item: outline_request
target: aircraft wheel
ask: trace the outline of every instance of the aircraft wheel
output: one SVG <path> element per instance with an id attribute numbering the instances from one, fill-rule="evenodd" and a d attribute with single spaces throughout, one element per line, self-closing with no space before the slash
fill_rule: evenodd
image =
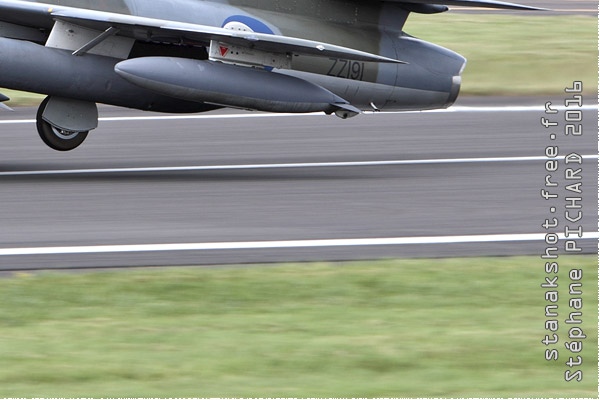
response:
<path id="1" fill-rule="evenodd" d="M 63 130 L 52 125 L 43 119 L 42 115 L 48 102 L 48 97 L 41 104 L 38 110 L 37 117 L 37 129 L 40 136 L 44 143 L 54 150 L 61 151 L 69 151 L 74 149 L 81 145 L 88 135 L 89 131 L 77 132 Z"/>

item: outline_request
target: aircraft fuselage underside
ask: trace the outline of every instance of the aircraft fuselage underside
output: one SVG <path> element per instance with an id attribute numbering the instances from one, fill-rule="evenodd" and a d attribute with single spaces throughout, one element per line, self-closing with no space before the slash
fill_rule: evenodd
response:
<path id="1" fill-rule="evenodd" d="M 447 8 L 422 1 L 312 0 L 303 1 L 241 0 L 169 0 L 115 0 L 100 2 L 89 0 L 49 0 L 45 2 L 0 0 L 0 41 L 0 87 L 49 95 L 38 111 L 38 131 L 46 143 L 58 150 L 69 150 L 77 146 L 87 132 L 97 126 L 96 102 L 144 110 L 179 113 L 199 112 L 226 107 L 272 112 L 323 112 L 347 118 L 366 110 L 401 111 L 433 109 L 451 106 L 458 96 L 465 59 L 455 52 L 410 36 L 402 30 L 410 12 L 442 12 Z M 486 6 L 493 1 L 480 1 Z"/>

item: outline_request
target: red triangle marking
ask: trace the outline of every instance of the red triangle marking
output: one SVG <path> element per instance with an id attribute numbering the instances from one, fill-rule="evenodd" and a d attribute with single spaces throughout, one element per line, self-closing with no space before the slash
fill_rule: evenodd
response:
<path id="1" fill-rule="evenodd" d="M 222 57 L 225 57 L 226 53 L 227 54 L 229 50 L 228 48 L 223 46 L 219 46 L 220 53 Z"/>

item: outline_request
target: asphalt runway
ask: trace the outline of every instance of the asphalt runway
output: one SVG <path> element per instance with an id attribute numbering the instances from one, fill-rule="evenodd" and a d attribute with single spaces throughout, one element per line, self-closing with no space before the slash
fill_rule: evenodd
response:
<path id="1" fill-rule="evenodd" d="M 582 110 L 583 135 L 575 137 L 559 134 L 554 141 L 541 123 L 545 101 L 561 104 L 563 98 L 489 99 L 484 103 L 466 98 L 449 111 L 395 114 L 366 114 L 346 121 L 323 115 L 281 116 L 225 111 L 193 116 L 166 116 L 107 107 L 101 108 L 101 125 L 78 150 L 62 154 L 46 148 L 37 135 L 33 121 L 35 109 L 27 108 L 0 115 L 0 130 L 3 140 L 0 161 L 0 269 L 67 268 L 220 264 L 292 261 L 491 255 L 542 254 L 545 250 L 544 234 L 580 226 L 585 239 L 575 238 L 584 253 L 597 252 L 598 190 L 598 132 L 596 99 L 589 99 Z M 559 183 L 557 199 L 544 200 L 546 146 L 559 145 L 561 156 L 574 152 L 586 157 L 580 166 L 560 160 L 560 168 L 550 179 Z M 580 167 L 582 221 L 567 224 L 564 170 L 571 166 Z M 541 225 L 556 215 L 560 227 L 546 231 Z M 555 114 L 561 130 L 564 124 L 565 110 Z"/>

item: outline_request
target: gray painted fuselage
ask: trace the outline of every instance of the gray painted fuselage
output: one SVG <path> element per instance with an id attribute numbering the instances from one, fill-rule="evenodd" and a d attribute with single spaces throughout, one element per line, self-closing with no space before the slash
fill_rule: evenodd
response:
<path id="1" fill-rule="evenodd" d="M 293 58 L 290 69 L 273 69 L 274 73 L 289 75 L 317 85 L 333 93 L 359 109 L 404 110 L 434 109 L 451 105 L 457 97 L 460 85 L 460 76 L 466 60 L 456 53 L 407 35 L 402 29 L 410 12 L 405 7 L 394 3 L 357 0 L 229 0 L 46 0 L 37 2 L 219 27 L 225 26 L 227 22 L 240 23 L 261 33 L 270 33 L 330 43 L 404 61 L 405 64 L 362 62 L 343 59 L 305 56 Z M 141 109 L 171 112 L 205 111 L 215 106 L 182 97 L 175 98 L 133 85 L 114 72 L 115 66 L 120 60 L 100 55 L 86 54 L 80 57 L 72 57 L 68 51 L 43 47 L 44 43 L 27 44 L 9 37 L 0 41 L 0 65 L 3 69 L 0 86 L 52 95 Z M 146 42 L 137 40 L 129 58 L 156 56 L 207 59 L 205 44 L 187 44 L 179 47 L 162 45 L 159 39 Z"/>
<path id="2" fill-rule="evenodd" d="M 295 37 L 324 41 L 377 54 L 407 62 L 407 64 L 362 63 L 338 59 L 326 59 L 315 57 L 301 57 L 294 60 L 291 70 L 280 70 L 276 72 L 296 76 L 324 87 L 357 107 L 367 110 L 374 106 L 383 110 L 414 110 L 439 108 L 451 105 L 457 97 L 460 85 L 460 76 L 466 60 L 455 52 L 407 35 L 401 30 L 410 12 L 396 4 L 369 1 L 313 0 L 296 1 L 250 0 L 213 1 L 181 0 L 170 2 L 135 0 L 125 0 L 130 11 L 136 15 L 177 20 L 206 25 L 221 26 L 233 16 L 244 16 L 262 22 L 275 33 Z"/>

